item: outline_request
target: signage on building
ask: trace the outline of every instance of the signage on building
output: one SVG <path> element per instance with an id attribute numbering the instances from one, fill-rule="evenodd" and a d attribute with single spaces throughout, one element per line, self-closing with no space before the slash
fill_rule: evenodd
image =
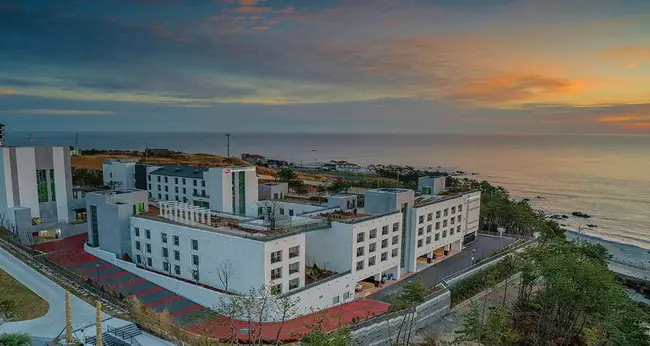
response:
<path id="1" fill-rule="evenodd" d="M 231 171 L 227 169 L 225 170 L 224 171 L 225 174 L 229 174 L 230 172 Z"/>

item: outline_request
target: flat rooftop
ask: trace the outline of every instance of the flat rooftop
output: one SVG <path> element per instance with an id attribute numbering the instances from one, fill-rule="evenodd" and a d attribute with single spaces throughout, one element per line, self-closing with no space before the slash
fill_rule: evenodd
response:
<path id="1" fill-rule="evenodd" d="M 384 213 L 366 213 L 363 208 L 359 208 L 356 212 L 352 211 L 340 211 L 342 210 L 325 211 L 317 214 L 317 211 L 310 215 L 311 218 L 318 219 L 323 219 L 334 222 L 340 222 L 344 223 L 353 224 L 368 220 L 379 217 L 381 217 L 397 213 L 400 211 L 395 211 Z"/>
<path id="2" fill-rule="evenodd" d="M 172 176 L 176 177 L 195 178 L 203 178 L 203 173 L 208 171 L 208 168 L 204 167 L 193 166 L 175 165 L 167 165 L 159 168 L 149 173 L 155 175 Z"/>
<path id="3" fill-rule="evenodd" d="M 146 191 L 133 188 L 131 189 L 109 190 L 99 190 L 90 192 L 90 193 L 104 195 L 115 195 L 126 194 L 135 192 L 140 191 Z"/>
<path id="4" fill-rule="evenodd" d="M 422 195 L 417 197 L 414 201 L 414 206 L 416 207 L 428 205 L 437 203 L 445 201 L 464 196 L 464 195 L 476 191 L 468 191 L 470 192 L 465 192 L 461 193 L 459 192 L 440 194 L 442 195 Z"/>
<path id="5" fill-rule="evenodd" d="M 380 188 L 376 189 L 368 190 L 368 192 L 372 192 L 391 193 L 402 193 L 404 192 L 415 191 L 413 190 L 402 188 Z"/>

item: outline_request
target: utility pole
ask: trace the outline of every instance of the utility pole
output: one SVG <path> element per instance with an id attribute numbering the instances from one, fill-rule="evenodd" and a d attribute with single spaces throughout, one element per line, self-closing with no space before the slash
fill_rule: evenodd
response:
<path id="1" fill-rule="evenodd" d="M 225 133 L 225 135 L 227 139 L 227 156 L 229 159 L 230 155 L 230 135 L 232 134 L 228 133 Z"/>

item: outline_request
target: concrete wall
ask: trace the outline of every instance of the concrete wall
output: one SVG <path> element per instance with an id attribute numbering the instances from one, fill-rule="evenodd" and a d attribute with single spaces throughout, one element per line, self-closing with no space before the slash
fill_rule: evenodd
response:
<path id="1" fill-rule="evenodd" d="M 59 222 L 71 222 L 70 215 L 69 201 L 73 199 L 72 192 L 72 183 L 70 161 L 70 151 L 69 147 L 53 147 L 51 152 L 52 156 L 52 164 L 54 171 L 56 202 L 56 211 Z M 48 173 L 48 179 L 50 178 Z"/>
<path id="2" fill-rule="evenodd" d="M 428 297 L 424 302 L 416 306 L 415 312 L 408 310 L 376 317 L 366 321 L 350 326 L 352 343 L 351 344 L 356 345 L 369 346 L 390 345 L 391 341 L 395 343 L 401 324 L 408 325 L 413 321 L 412 336 L 415 331 L 425 327 L 449 313 L 451 302 L 451 295 L 448 290 L 443 289 Z M 406 333 L 402 330 L 402 336 Z"/>
<path id="3" fill-rule="evenodd" d="M 465 226 L 466 230 L 465 233 L 467 234 L 479 231 L 480 213 L 480 206 L 481 196 L 480 192 L 473 192 L 466 195 L 467 201 L 466 210 L 467 208 L 467 214 L 465 217 L 466 222 Z"/>
<path id="4" fill-rule="evenodd" d="M 326 267 L 336 272 L 341 273 L 352 269 L 353 235 L 352 225 L 333 223 L 331 228 L 306 233 L 306 263 L 310 265 L 315 263 L 321 267 Z"/>
<path id="5" fill-rule="evenodd" d="M 40 211 L 38 205 L 38 196 L 36 178 L 36 165 L 34 151 L 34 147 L 22 147 L 20 148 L 15 148 L 16 153 L 17 176 L 20 201 L 20 206 L 30 207 L 31 211 L 32 217 L 40 217 Z"/>
<path id="6" fill-rule="evenodd" d="M 112 188 L 121 189 L 128 189 L 135 188 L 135 162 L 127 162 L 113 161 L 102 164 L 103 180 L 104 184 L 110 186 L 111 181 L 118 184 Z"/>
<path id="7" fill-rule="evenodd" d="M 298 310 L 297 315 L 303 315 L 318 311 L 349 302 L 354 300 L 354 291 L 355 281 L 351 278 L 351 274 L 343 272 L 340 276 L 332 278 L 328 278 L 298 290 L 290 292 L 286 295 L 294 299 L 299 299 Z"/>
<path id="8" fill-rule="evenodd" d="M 373 218 L 353 224 L 352 233 L 352 279 L 356 282 L 367 278 L 375 275 L 375 279 L 379 279 L 382 273 L 393 272 L 398 279 L 400 275 L 401 243 L 401 213 L 395 213 L 389 215 Z M 357 271 L 356 266 L 358 262 L 363 262 L 363 269 Z M 357 249 L 364 248 L 363 255 L 357 257 Z M 359 233 L 364 233 L 364 240 L 359 243 L 358 238 Z M 382 261 L 380 255 L 387 251 L 387 259 Z M 372 239 L 370 237 L 371 230 L 376 230 L 376 237 Z M 382 231 L 383 227 L 387 227 L 388 233 L 382 236 Z M 370 244 L 375 244 L 375 252 L 370 252 Z M 370 258 L 375 257 L 375 264 L 370 266 Z M 333 222 L 331 227 L 336 227 L 344 224 Z M 396 235 L 398 238 L 397 244 L 393 244 L 392 240 Z M 387 248 L 382 248 L 382 241 L 386 240 L 387 244 Z M 397 255 L 393 256 L 393 249 L 397 249 Z M 392 227 L 397 224 L 396 230 Z"/>
<path id="9" fill-rule="evenodd" d="M 281 199 L 288 194 L 288 183 L 268 183 L 266 184 L 260 184 L 259 187 L 258 196 L 259 200 Z M 273 196 L 277 194 L 277 198 Z"/>

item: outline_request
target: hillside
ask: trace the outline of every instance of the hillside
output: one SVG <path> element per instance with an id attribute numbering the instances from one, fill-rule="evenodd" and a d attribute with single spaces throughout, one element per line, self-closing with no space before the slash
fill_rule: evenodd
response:
<path id="1" fill-rule="evenodd" d="M 237 157 L 228 158 L 216 155 L 199 153 L 197 154 L 178 153 L 170 157 L 160 157 L 156 156 L 147 158 L 146 162 L 150 164 L 159 165 L 168 165 L 172 164 L 208 167 L 239 166 L 251 166 L 253 165 Z M 73 156 L 71 159 L 71 166 L 75 168 L 96 169 L 101 170 L 104 159 L 117 158 L 130 158 L 143 160 L 141 153 L 133 152 L 114 152 L 116 153 L 86 154 L 82 156 Z M 306 180 L 310 180 L 328 182 L 336 179 L 322 175 L 302 173 L 298 173 L 299 179 Z M 275 177 L 279 171 L 273 169 L 257 166 L 257 171 L 258 175 Z"/>

